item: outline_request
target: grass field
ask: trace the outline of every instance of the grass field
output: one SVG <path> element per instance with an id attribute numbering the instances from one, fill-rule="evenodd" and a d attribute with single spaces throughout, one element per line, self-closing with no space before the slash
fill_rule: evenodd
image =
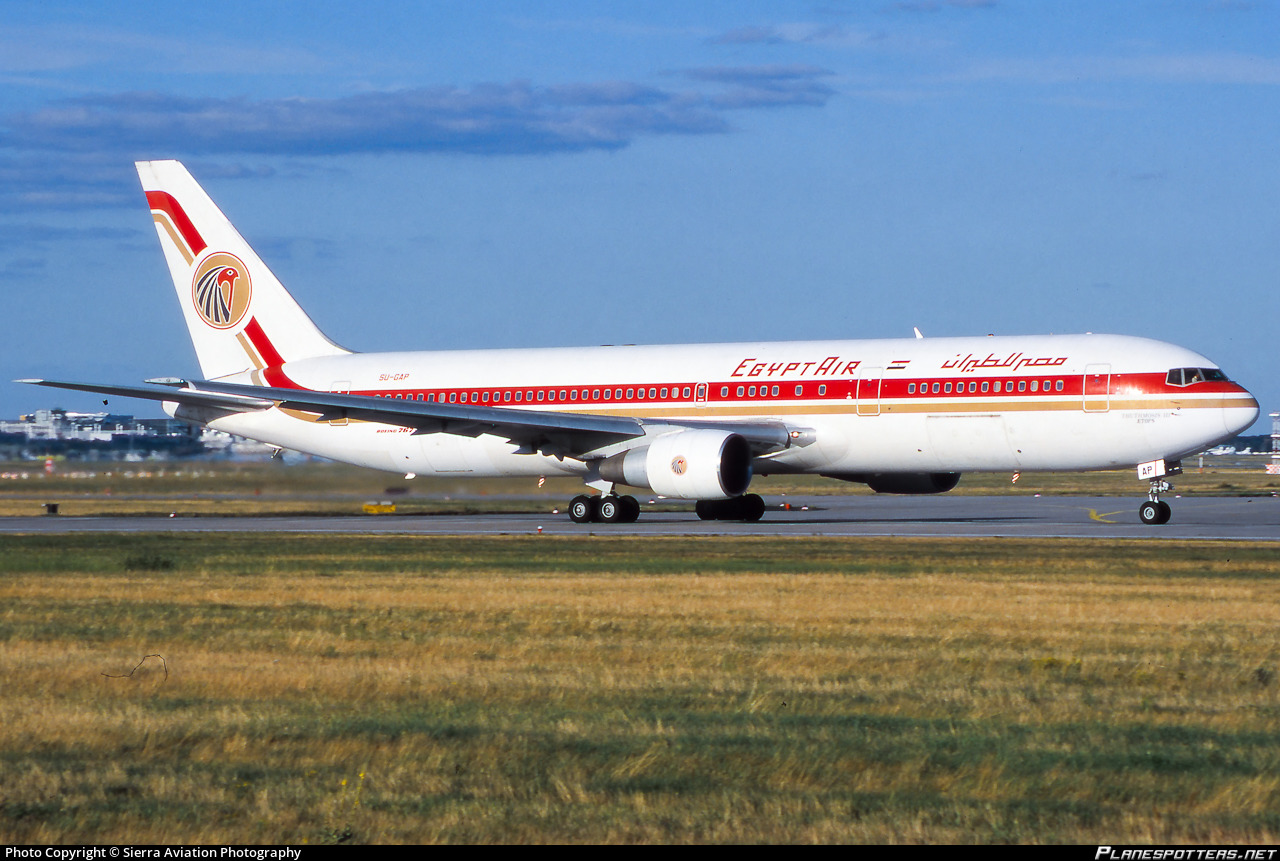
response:
<path id="1" fill-rule="evenodd" d="M 260 842 L 603 841 L 1276 843 L 1280 827 L 1280 545 L 990 540 L 364 537 L 225 534 L 0 536 L 0 842 Z"/>
<path id="2" fill-rule="evenodd" d="M 413 515 L 489 512 L 532 512 L 563 508 L 570 498 L 584 490 L 580 480 L 550 477 L 541 489 L 535 479 L 468 479 L 420 477 L 410 481 L 396 475 L 332 463 L 283 464 L 279 462 L 187 462 L 127 464 L 59 464 L 50 476 L 37 463 L 0 464 L 0 496 L 0 517 L 42 514 L 46 503 L 57 503 L 63 515 L 242 516 L 273 515 L 328 515 L 360 513 L 363 502 L 387 499 L 396 503 L 398 513 Z M 1084 495 L 1142 497 L 1147 489 L 1131 470 L 1080 474 L 1028 473 L 1014 482 L 1009 474 L 968 474 L 951 495 Z M 1280 494 L 1280 476 L 1264 474 L 1265 458 L 1209 458 L 1203 473 L 1189 460 L 1186 474 L 1174 479 L 1178 494 L 1224 496 Z M 784 494 L 871 495 L 866 485 L 808 476 L 757 477 L 751 489 L 772 499 Z M 665 506 L 690 509 L 693 503 L 672 501 Z"/>

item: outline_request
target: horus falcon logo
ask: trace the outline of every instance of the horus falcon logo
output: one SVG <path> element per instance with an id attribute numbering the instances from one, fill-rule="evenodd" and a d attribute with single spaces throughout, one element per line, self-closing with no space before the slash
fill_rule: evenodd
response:
<path id="1" fill-rule="evenodd" d="M 682 456 L 678 456 L 671 461 L 671 470 L 676 475 L 683 475 L 687 469 L 687 460 Z"/>
<path id="2" fill-rule="evenodd" d="M 252 288 L 247 268 L 243 262 L 234 255 L 224 252 L 215 252 L 207 257 L 197 268 L 193 280 L 193 304 L 198 314 L 207 324 L 216 329 L 228 329 L 238 324 L 247 312 L 250 302 Z"/>

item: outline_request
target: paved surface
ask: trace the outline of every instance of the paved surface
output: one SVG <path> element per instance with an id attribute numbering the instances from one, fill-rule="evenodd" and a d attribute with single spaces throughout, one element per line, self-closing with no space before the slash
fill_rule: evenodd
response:
<path id="1" fill-rule="evenodd" d="M 561 535 L 608 534 L 643 535 L 724 535 L 1003 537 L 1031 537 L 1183 539 L 1280 540 L 1280 498 L 1166 498 L 1174 508 L 1171 523 L 1161 526 L 1143 526 L 1137 516 L 1141 497 L 984 497 L 968 496 L 906 497 L 792 497 L 786 498 L 792 509 L 781 510 L 782 498 L 769 497 L 765 520 L 752 524 L 699 521 L 692 512 L 644 512 L 637 523 L 628 525 L 572 524 L 565 514 L 504 514 L 424 516 L 252 517 L 81 517 L 49 516 L 0 518 L 0 533 L 279 531 L 301 533 L 488 535 L 537 533 Z"/>

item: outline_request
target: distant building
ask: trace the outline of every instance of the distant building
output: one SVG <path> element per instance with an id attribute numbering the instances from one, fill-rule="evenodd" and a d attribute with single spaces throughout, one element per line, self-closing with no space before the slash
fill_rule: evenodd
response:
<path id="1" fill-rule="evenodd" d="M 174 419 L 138 419 L 128 415 L 105 413 L 82 413 L 46 408 L 13 420 L 0 420 L 0 454 L 10 459 L 25 459 L 59 455 L 72 459 L 95 460 L 135 460 L 147 458 L 196 455 L 204 453 L 205 448 L 200 441 L 199 429 Z"/>

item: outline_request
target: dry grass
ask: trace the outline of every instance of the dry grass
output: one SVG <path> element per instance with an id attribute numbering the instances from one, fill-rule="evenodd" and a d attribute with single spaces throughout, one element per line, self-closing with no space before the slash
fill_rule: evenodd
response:
<path id="1" fill-rule="evenodd" d="M 460 539 L 224 536 L 0 536 L 0 758 L 0 840 L 11 843 L 81 842 L 784 841 L 805 842 L 1274 842 L 1280 835 L 1280 545 L 1137 542 L 553 538 Z M 169 678 L 155 658 L 119 679 L 152 652 L 166 656 Z"/>

